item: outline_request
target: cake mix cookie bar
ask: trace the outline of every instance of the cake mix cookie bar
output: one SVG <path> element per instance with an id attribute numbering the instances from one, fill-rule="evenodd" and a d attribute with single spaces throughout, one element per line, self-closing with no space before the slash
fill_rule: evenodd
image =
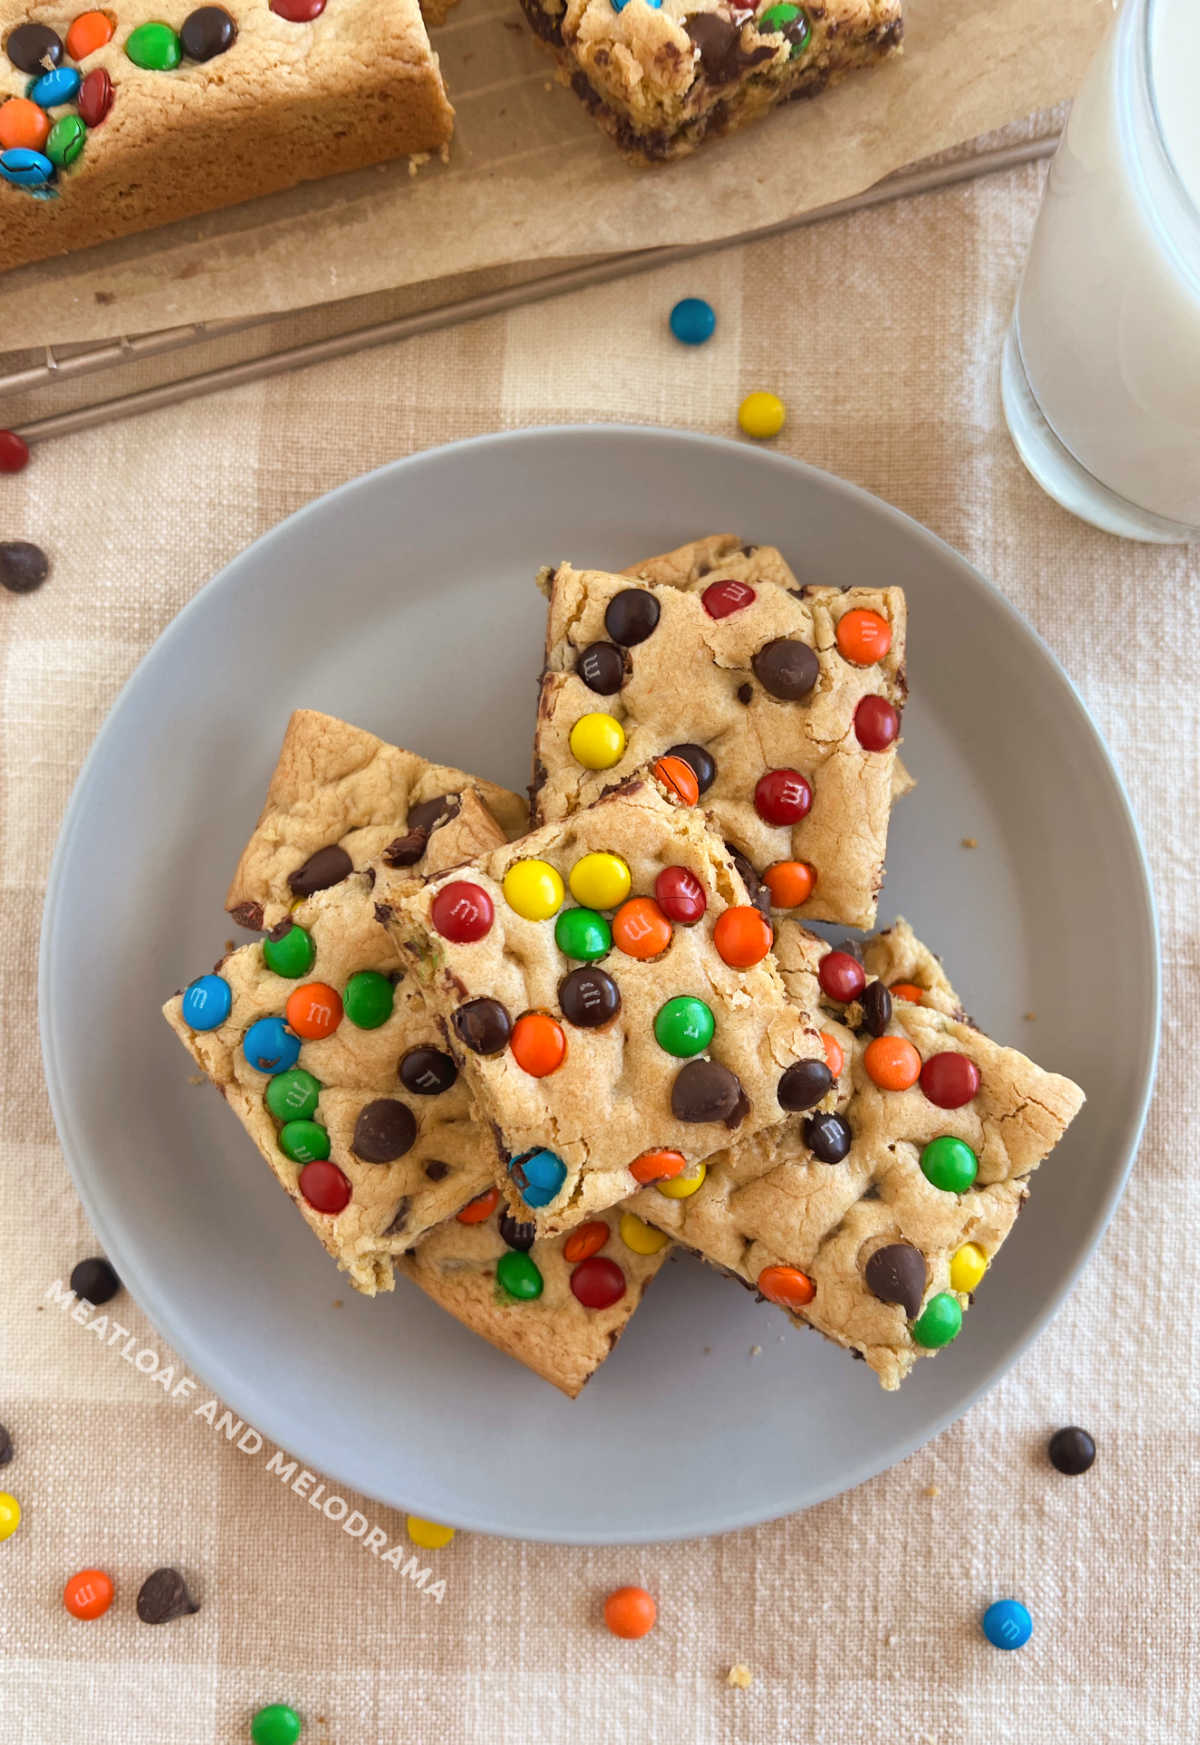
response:
<path id="1" fill-rule="evenodd" d="M 822 1048 L 812 1022 L 788 1000 L 771 955 L 772 925 L 749 900 L 734 859 L 695 808 L 697 780 L 683 759 L 663 758 L 584 810 L 431 880 L 393 909 L 390 926 L 441 1022 L 446 1047 L 471 1083 L 479 1109 L 497 1133 L 499 1176 L 517 1213 L 546 1235 L 572 1226 L 614 1204 L 648 1180 L 670 1182 L 712 1151 L 784 1118 L 780 1086 L 799 1063 L 818 1057 Z"/>
<path id="2" fill-rule="evenodd" d="M 866 943 L 861 961 L 785 919 L 776 946 L 782 977 L 793 999 L 816 1011 L 826 1055 L 795 1067 L 785 1095 L 793 1116 L 782 1126 L 738 1142 L 688 1177 L 692 1194 L 668 1199 L 651 1188 L 630 1203 L 638 1213 L 868 1362 L 885 1388 L 897 1388 L 917 1360 L 956 1338 L 964 1313 L 1028 1196 L 1030 1175 L 1054 1148 L 1085 1100 L 1077 1085 L 994 1043 L 970 1024 L 937 961 L 902 922 Z"/>
<path id="3" fill-rule="evenodd" d="M 298 710 L 291 716 L 261 816 L 236 870 L 225 902 L 229 914 L 241 925 L 255 930 L 275 925 L 297 901 L 374 863 L 420 877 L 463 858 L 459 836 L 444 829 L 457 815 L 462 789 L 473 785 L 507 837 L 519 836 L 528 826 L 528 809 L 521 796 L 394 746 L 361 729 L 316 711 Z"/>
<path id="4" fill-rule="evenodd" d="M 562 819 L 648 760 L 665 752 L 686 759 L 697 776 L 702 804 L 723 836 L 766 882 L 772 904 L 813 918 L 869 927 L 882 881 L 905 683 L 905 600 L 898 588 L 799 588 L 744 578 L 752 563 L 775 572 L 778 553 L 730 553 L 706 573 L 697 562 L 694 582 L 679 560 L 671 582 L 654 582 L 562 565 L 545 579 L 549 602 L 545 664 L 535 738 L 534 821 Z"/>
<path id="5" fill-rule="evenodd" d="M 706 137 L 730 132 L 785 102 L 816 95 L 854 70 L 879 63 L 898 49 L 903 29 L 901 0 L 818 0 L 806 5 L 770 0 L 742 7 L 725 0 L 520 0 L 532 29 L 554 54 L 562 76 L 623 153 L 636 162 L 653 163 L 691 153 Z"/>

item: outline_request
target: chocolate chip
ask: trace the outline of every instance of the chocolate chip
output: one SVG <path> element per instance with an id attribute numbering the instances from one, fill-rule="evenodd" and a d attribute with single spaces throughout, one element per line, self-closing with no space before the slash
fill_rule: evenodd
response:
<path id="1" fill-rule="evenodd" d="M 245 901 L 234 906 L 229 912 L 236 924 L 253 931 L 261 931 L 264 918 L 262 904 L 252 901 Z"/>
<path id="2" fill-rule="evenodd" d="M 813 649 L 801 641 L 789 638 L 777 638 L 760 648 L 752 658 L 752 667 L 756 677 L 771 696 L 784 701 L 799 701 L 810 693 L 819 676 L 819 662 Z"/>
<path id="3" fill-rule="evenodd" d="M 106 1304 L 121 1288 L 121 1282 L 111 1265 L 100 1256 L 81 1260 L 74 1268 L 70 1276 L 70 1286 L 77 1296 L 94 1305 Z"/>
<path id="4" fill-rule="evenodd" d="M 593 966 L 585 966 L 572 971 L 564 978 L 559 987 L 559 1001 L 563 1014 L 570 1023 L 579 1027 L 598 1027 L 611 1021 L 620 1010 L 621 998 L 616 984 L 606 972 Z"/>
<path id="5" fill-rule="evenodd" d="M 155 1570 L 146 1578 L 137 1595 L 136 1608 L 140 1620 L 148 1624 L 161 1624 L 179 1617 L 196 1613 L 200 1608 L 191 1596 L 181 1573 L 174 1568 L 163 1567 Z"/>
<path id="6" fill-rule="evenodd" d="M 925 1291 L 927 1279 L 925 1258 L 919 1250 L 907 1243 L 892 1243 L 877 1249 L 869 1258 L 864 1269 L 865 1282 L 873 1295 L 882 1302 L 900 1304 L 909 1320 L 917 1317 Z"/>
<path id="7" fill-rule="evenodd" d="M 463 1043 L 475 1053 L 489 1055 L 499 1052 L 506 1046 L 512 1031 L 512 1021 L 505 1007 L 495 999 L 483 997 L 469 1001 L 457 1009 L 451 1017 L 454 1029 Z"/>
<path id="8" fill-rule="evenodd" d="M 237 27 L 232 17 L 221 6 L 207 5 L 195 10 L 186 17 L 179 32 L 183 53 L 192 61 L 205 62 L 228 50 L 237 38 Z"/>
<path id="9" fill-rule="evenodd" d="M 19 25 L 9 33 L 4 46 L 10 62 L 21 71 L 35 76 L 61 63 L 63 56 L 63 43 L 56 32 L 43 24 L 28 22 Z"/>
<path id="10" fill-rule="evenodd" d="M 404 1155 L 411 1147 L 417 1136 L 417 1122 L 411 1110 L 397 1099 L 381 1098 L 366 1104 L 361 1110 L 356 1121 L 353 1139 L 353 1150 L 363 1161 L 381 1164 L 389 1163 Z"/>
<path id="11" fill-rule="evenodd" d="M 679 757 L 689 765 L 696 776 L 700 794 L 703 795 L 711 786 L 715 778 L 717 766 L 715 760 L 706 748 L 691 742 L 686 742 L 669 747 L 665 755 Z"/>
<path id="12" fill-rule="evenodd" d="M 23 594 L 36 590 L 45 580 L 49 570 L 49 560 L 41 548 L 31 542 L 16 540 L 12 541 L 0 541 L 0 585 L 12 593 Z"/>
<path id="13" fill-rule="evenodd" d="M 591 644 L 582 651 L 576 660 L 576 671 L 590 690 L 600 695 L 610 695 L 620 690 L 625 678 L 625 659 L 620 650 L 612 642 L 598 641 Z"/>
<path id="14" fill-rule="evenodd" d="M 797 1061 L 785 1070 L 779 1082 L 778 1097 L 781 1106 L 790 1112 L 799 1112 L 813 1107 L 828 1094 L 833 1084 L 833 1077 L 826 1063 L 811 1059 Z"/>
<path id="15" fill-rule="evenodd" d="M 862 1010 L 862 1027 L 872 1036 L 878 1038 L 885 1034 L 892 1017 L 892 999 L 889 991 L 881 981 L 875 979 L 867 985 L 860 999 Z"/>
<path id="16" fill-rule="evenodd" d="M 729 1120 L 739 1112 L 744 1100 L 744 1093 L 739 1080 L 731 1070 L 718 1062 L 699 1059 L 686 1062 L 677 1075 L 671 1091 L 672 1112 L 677 1120 L 689 1123 L 704 1123 Z"/>
<path id="17" fill-rule="evenodd" d="M 299 868 L 288 875 L 288 885 L 296 896 L 306 896 L 338 884 L 354 870 L 350 855 L 337 843 L 320 848 Z"/>
<path id="18" fill-rule="evenodd" d="M 1076 1426 L 1069 1426 L 1056 1431 L 1048 1443 L 1048 1452 L 1051 1462 L 1058 1471 L 1068 1476 L 1077 1476 L 1088 1470 L 1094 1461 L 1096 1453 L 1095 1442 L 1088 1432 Z"/>
<path id="19" fill-rule="evenodd" d="M 455 793 L 443 795 L 410 808 L 406 821 L 409 832 L 420 831 L 428 837 L 439 826 L 457 815 L 461 809 L 461 796 Z"/>
<path id="20" fill-rule="evenodd" d="M 436 1182 L 445 1179 L 450 1172 L 450 1165 L 443 1161 L 435 1159 L 431 1159 L 424 1164 L 424 1173 L 429 1180 Z"/>
<path id="21" fill-rule="evenodd" d="M 385 1236 L 400 1234 L 406 1224 L 411 1207 L 411 1196 L 404 1196 L 398 1203 L 392 1218 L 383 1233 Z"/>
<path id="22" fill-rule="evenodd" d="M 512 1217 L 508 1211 L 502 1211 L 499 1220 L 499 1232 L 508 1247 L 525 1253 L 532 1247 L 537 1235 L 536 1224 L 521 1222 Z"/>
<path id="23" fill-rule="evenodd" d="M 822 1113 L 808 1118 L 804 1124 L 804 1141 L 818 1160 L 828 1164 L 835 1164 L 843 1160 L 849 1151 L 852 1137 L 850 1128 L 844 1118 L 832 1113 Z"/>
<path id="24" fill-rule="evenodd" d="M 749 682 L 745 682 L 738 687 L 737 694 L 738 700 L 744 705 L 748 705 L 753 697 L 753 687 Z"/>
<path id="25" fill-rule="evenodd" d="M 861 964 L 863 960 L 863 948 L 861 942 L 847 937 L 838 942 L 835 949 L 848 955 Z"/>
<path id="26" fill-rule="evenodd" d="M 741 47 L 741 26 L 715 13 L 692 14 L 684 20 L 685 28 L 699 53 L 700 64 L 707 81 L 713 85 L 727 84 L 739 79 L 745 70 L 773 57 L 776 49 L 766 44 L 748 52 Z"/>
<path id="27" fill-rule="evenodd" d="M 424 855 L 428 842 L 427 832 L 420 830 L 413 830 L 394 840 L 384 848 L 381 857 L 386 865 L 393 868 L 405 868 L 416 864 Z"/>
<path id="28" fill-rule="evenodd" d="M 762 882 L 748 859 L 730 843 L 724 844 L 745 887 L 750 903 L 768 917 L 770 913 L 770 894 L 768 889 Z"/>
<path id="29" fill-rule="evenodd" d="M 627 648 L 640 644 L 653 633 L 659 622 L 661 607 L 654 595 L 642 589 L 630 588 L 617 593 L 609 603 L 605 613 L 605 627 L 613 642 Z"/>
<path id="30" fill-rule="evenodd" d="M 390 904 L 379 902 L 374 904 L 374 915 L 377 922 L 386 925 L 393 917 L 394 910 Z"/>
<path id="31" fill-rule="evenodd" d="M 10 1433 L 4 1425 L 0 1423 L 0 1467 L 6 1465 L 12 1460 L 14 1451 Z"/>
<path id="32" fill-rule="evenodd" d="M 447 1053 L 430 1046 L 419 1046 L 408 1051 L 401 1059 L 398 1070 L 401 1082 L 409 1091 L 417 1095 L 433 1096 L 442 1094 L 454 1084 L 458 1075 L 458 1070 L 452 1058 Z"/>
<path id="33" fill-rule="evenodd" d="M 289 915 L 282 918 L 267 931 L 267 939 L 273 943 L 278 943 L 290 933 L 296 925 L 291 916 Z"/>

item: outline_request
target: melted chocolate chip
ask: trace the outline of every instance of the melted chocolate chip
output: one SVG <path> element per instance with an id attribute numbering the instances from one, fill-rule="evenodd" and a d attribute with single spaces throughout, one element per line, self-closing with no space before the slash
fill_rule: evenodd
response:
<path id="1" fill-rule="evenodd" d="M 576 661 L 576 671 L 590 690 L 601 695 L 611 695 L 620 690 L 625 678 L 625 659 L 620 649 L 610 642 L 598 641 L 591 644 L 580 653 Z"/>
<path id="2" fill-rule="evenodd" d="M 770 695 L 782 701 L 799 701 L 811 692 L 819 675 L 819 662 L 813 649 L 801 641 L 789 638 L 777 638 L 760 648 L 752 658 L 752 667 L 756 677 Z"/>
<path id="3" fill-rule="evenodd" d="M 715 779 L 717 766 L 715 760 L 706 748 L 691 742 L 686 742 L 670 746 L 665 755 L 679 757 L 690 766 L 696 777 L 700 794 L 703 795 L 711 786 Z"/>
<path id="4" fill-rule="evenodd" d="M 715 13 L 692 14 L 684 20 L 685 28 L 698 52 L 701 69 L 710 85 L 730 84 L 740 78 L 747 69 L 773 57 L 776 49 L 766 44 L 747 52 L 741 46 L 741 26 Z"/>
<path id="5" fill-rule="evenodd" d="M 121 1288 L 120 1280 L 111 1265 L 100 1256 L 81 1260 L 74 1268 L 70 1276 L 70 1286 L 79 1298 L 84 1299 L 93 1305 L 100 1305 L 110 1300 Z"/>
<path id="6" fill-rule="evenodd" d="M 804 1142 L 819 1161 L 832 1165 L 841 1162 L 849 1152 L 852 1136 L 848 1123 L 840 1116 L 831 1112 L 808 1117 L 804 1124 Z"/>
<path id="7" fill-rule="evenodd" d="M 264 918 L 262 904 L 252 901 L 245 901 L 234 906 L 229 912 L 231 918 L 240 926 L 253 931 L 261 930 Z"/>
<path id="8" fill-rule="evenodd" d="M 506 1209 L 501 1212 L 499 1220 L 499 1232 L 508 1247 L 525 1253 L 532 1247 L 537 1235 L 536 1224 L 521 1222 L 512 1217 Z"/>
<path id="9" fill-rule="evenodd" d="M 395 839 L 384 848 L 381 857 L 386 865 L 393 868 L 406 868 L 416 864 L 423 857 L 428 841 L 427 833 L 422 830 L 413 830 Z"/>
<path id="10" fill-rule="evenodd" d="M 612 1020 L 620 1010 L 621 998 L 616 984 L 606 972 L 593 966 L 585 966 L 570 972 L 559 985 L 559 1000 L 562 1011 L 567 1020 L 575 1026 L 589 1028 L 601 1026 Z"/>
<path id="11" fill-rule="evenodd" d="M 299 868 L 288 875 L 288 885 L 296 896 L 306 896 L 338 884 L 353 872 L 353 864 L 347 851 L 337 843 L 320 848 Z"/>
<path id="12" fill-rule="evenodd" d="M 161 1624 L 179 1617 L 196 1613 L 200 1608 L 192 1598 L 181 1573 L 173 1568 L 163 1567 L 155 1570 L 144 1581 L 137 1595 L 136 1608 L 140 1620 L 148 1624 Z"/>
<path id="13" fill-rule="evenodd" d="M 834 1081 L 828 1066 L 823 1062 L 807 1059 L 797 1061 L 787 1068 L 781 1077 L 778 1088 L 778 1099 L 782 1107 L 792 1113 L 804 1111 L 815 1106 L 829 1093 Z"/>
<path id="14" fill-rule="evenodd" d="M 725 846 L 745 886 L 750 903 L 768 917 L 770 912 L 770 894 L 768 889 L 762 882 L 748 859 L 730 843 L 726 841 Z"/>
<path id="15" fill-rule="evenodd" d="M 882 982 L 875 980 L 867 985 L 861 997 L 862 1016 L 862 1028 L 875 1038 L 883 1036 L 891 1020 L 893 1004 L 890 992 Z"/>
<path id="16" fill-rule="evenodd" d="M 745 1099 L 740 1081 L 732 1071 L 718 1062 L 699 1059 L 687 1062 L 676 1076 L 671 1095 L 672 1112 L 677 1120 L 689 1123 L 730 1122 L 733 1117 L 741 1118 Z"/>
<path id="17" fill-rule="evenodd" d="M 656 630 L 662 609 L 654 595 L 643 589 L 630 588 L 617 593 L 609 603 L 605 613 L 605 628 L 613 642 L 624 647 L 634 646 L 646 640 Z"/>
<path id="18" fill-rule="evenodd" d="M 283 917 L 268 930 L 266 937 L 271 943 L 278 943 L 288 935 L 296 924 L 290 915 Z"/>
<path id="19" fill-rule="evenodd" d="M 386 1235 L 395 1235 L 400 1233 L 406 1224 L 411 1207 L 411 1196 L 403 1196 L 399 1202 L 396 1208 L 391 1221 L 382 1234 Z"/>
<path id="20" fill-rule="evenodd" d="M 392 918 L 394 912 L 390 904 L 379 902 L 374 904 L 374 915 L 377 922 L 386 925 Z"/>
<path id="21" fill-rule="evenodd" d="M 926 1286 L 926 1263 L 923 1254 L 909 1243 L 892 1243 L 877 1249 L 867 1261 L 864 1271 L 865 1282 L 875 1297 L 884 1302 L 899 1304 L 910 1321 L 918 1315 Z"/>
<path id="22" fill-rule="evenodd" d="M 408 1106 L 396 1099 L 382 1098 L 366 1104 L 359 1113 L 354 1130 L 353 1150 L 365 1162 L 384 1164 L 394 1161 L 405 1154 L 416 1140 L 417 1121 Z"/>
<path id="23" fill-rule="evenodd" d="M 753 687 L 749 682 L 745 682 L 738 687 L 737 694 L 738 700 L 744 705 L 748 705 L 753 697 Z"/>
<path id="24" fill-rule="evenodd" d="M 429 1159 L 424 1166 L 424 1173 L 428 1179 L 435 1182 L 445 1179 L 450 1172 L 450 1165 L 439 1159 Z"/>
<path id="25" fill-rule="evenodd" d="M 0 1468 L 8 1464 L 13 1458 L 13 1445 L 10 1433 L 4 1425 L 0 1423 Z"/>
<path id="26" fill-rule="evenodd" d="M 442 1094 L 454 1084 L 458 1075 L 458 1070 L 452 1058 L 447 1053 L 430 1046 L 419 1046 L 408 1051 L 399 1062 L 399 1077 L 406 1089 L 417 1095 L 434 1096 Z"/>
<path id="27" fill-rule="evenodd" d="M 485 996 L 467 1002 L 456 1010 L 452 1016 L 452 1022 L 456 1033 L 462 1042 L 475 1053 L 486 1055 L 498 1053 L 507 1045 L 512 1029 L 512 1021 L 506 1008 L 497 1000 Z"/>
<path id="28" fill-rule="evenodd" d="M 457 815 L 461 808 L 461 796 L 457 794 L 447 794 L 411 807 L 406 820 L 409 832 L 418 831 L 423 832 L 427 839 L 437 827 Z"/>

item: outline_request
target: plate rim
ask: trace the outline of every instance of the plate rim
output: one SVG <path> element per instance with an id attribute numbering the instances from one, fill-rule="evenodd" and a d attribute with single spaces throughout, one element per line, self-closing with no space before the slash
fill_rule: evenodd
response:
<path id="1" fill-rule="evenodd" d="M 1087 1267 L 1124 1194 L 1139 1150 L 1156 1083 L 1162 1004 L 1161 938 L 1154 888 L 1141 831 L 1118 766 L 1079 692 L 1055 653 L 1001 589 L 948 541 L 866 488 L 783 452 L 756 448 L 730 438 L 675 427 L 596 421 L 543 425 L 482 433 L 394 458 L 321 493 L 257 536 L 207 580 L 161 630 L 120 687 L 83 761 L 61 820 L 45 888 L 37 967 L 38 1029 L 44 1076 L 55 1128 L 73 1185 L 97 1237 L 131 1295 L 174 1351 L 236 1411 L 241 1383 L 223 1360 L 215 1365 L 209 1353 L 197 1364 L 190 1330 L 175 1328 L 168 1298 L 145 1277 L 139 1263 L 123 1255 L 119 1214 L 104 1207 L 91 1182 L 86 1146 L 77 1141 L 52 1031 L 55 919 L 64 900 L 67 862 L 89 785 L 115 723 L 145 671 L 168 655 L 202 601 L 238 588 L 241 569 L 285 532 L 383 477 L 439 465 L 458 454 L 545 442 L 619 440 L 656 445 L 664 440 L 720 454 L 754 455 L 755 464 L 806 480 L 892 522 L 901 536 L 935 551 L 940 562 L 956 566 L 1000 608 L 1011 628 L 1046 664 L 1096 748 L 1131 848 L 1148 948 L 1145 968 L 1152 1022 L 1142 1041 L 1138 1098 L 1122 1129 L 1120 1171 L 1078 1232 L 1079 1257 L 1056 1281 L 1039 1311 L 1025 1329 L 948 1409 L 935 1415 L 881 1460 L 869 1453 L 801 1503 L 764 1515 L 761 1506 L 727 1507 L 662 1532 L 651 1526 L 616 1537 L 593 1530 L 542 1532 L 466 1515 L 455 1525 L 490 1536 L 561 1545 L 611 1545 L 669 1543 L 731 1532 L 806 1511 L 889 1471 L 959 1421 L 1007 1374 L 1053 1319 Z M 273 1403 L 247 1421 L 303 1461 L 302 1446 Z M 319 1471 L 387 1508 L 405 1506 L 317 1462 Z"/>

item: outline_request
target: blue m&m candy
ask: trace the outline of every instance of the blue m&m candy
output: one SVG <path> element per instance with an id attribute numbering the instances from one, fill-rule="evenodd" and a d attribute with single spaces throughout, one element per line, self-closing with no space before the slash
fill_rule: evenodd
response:
<path id="1" fill-rule="evenodd" d="M 270 1016 L 258 1020 L 246 1031 L 243 1046 L 246 1059 L 255 1070 L 272 1075 L 288 1070 L 295 1065 L 300 1049 L 300 1040 L 286 1028 L 283 1019 L 277 1016 Z"/>
<path id="2" fill-rule="evenodd" d="M 716 323 L 715 311 L 708 302 L 700 298 L 688 297 L 677 302 L 671 310 L 669 318 L 670 331 L 680 343 L 691 346 L 701 345 L 712 337 Z"/>
<path id="3" fill-rule="evenodd" d="M 526 1204 L 532 1207 L 546 1206 L 557 1196 L 566 1178 L 566 1166 L 557 1155 L 547 1149 L 539 1149 L 514 1160 L 509 1168 L 514 1181 Z"/>
<path id="4" fill-rule="evenodd" d="M 1026 1607 L 1018 1601 L 1008 1599 L 995 1602 L 986 1609 L 982 1621 L 982 1629 L 989 1643 L 1002 1650 L 1015 1650 L 1027 1643 L 1032 1633 L 1032 1619 Z"/>
<path id="5" fill-rule="evenodd" d="M 209 974 L 196 979 L 185 991 L 182 1002 L 182 1017 L 193 1031 L 210 1031 L 220 1026 L 228 1018 L 232 1004 L 232 992 L 228 983 L 217 974 Z"/>
<path id="6" fill-rule="evenodd" d="M 37 189 L 48 183 L 54 175 L 54 166 L 51 160 L 40 152 L 27 148 L 11 148 L 0 152 L 0 177 L 18 186 Z"/>
<path id="7" fill-rule="evenodd" d="M 42 74 L 31 82 L 27 91 L 29 99 L 45 109 L 73 102 L 77 95 L 83 78 L 78 69 L 72 66 L 59 66 Z"/>
<path id="8" fill-rule="evenodd" d="M 618 13 L 624 10 L 625 6 L 630 3 L 630 0 L 609 0 L 613 10 Z M 662 0 L 644 0 L 644 3 L 652 9 L 657 10 L 661 8 Z"/>

